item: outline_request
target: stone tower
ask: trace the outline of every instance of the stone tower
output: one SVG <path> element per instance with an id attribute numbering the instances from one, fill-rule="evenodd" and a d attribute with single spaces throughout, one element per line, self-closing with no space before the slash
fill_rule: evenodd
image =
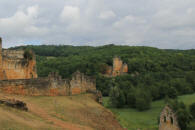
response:
<path id="1" fill-rule="evenodd" d="M 159 130 L 181 130 L 178 124 L 177 116 L 176 115 L 174 111 L 167 105 L 168 106 L 165 106 L 161 113 L 160 118 Z"/>
<path id="2" fill-rule="evenodd" d="M 114 57 L 113 60 L 113 66 L 112 70 L 113 68 L 112 72 L 112 76 L 116 76 L 121 75 L 128 72 L 128 67 L 126 63 L 123 64 L 123 61 L 118 57 Z"/>
<path id="3" fill-rule="evenodd" d="M 120 75 L 122 66 L 123 66 L 123 62 L 122 61 L 119 57 L 115 57 L 114 59 L 113 57 L 113 76 Z"/>
<path id="4" fill-rule="evenodd" d="M 5 75 L 3 69 L 3 65 L 2 52 L 2 38 L 0 36 L 0 80 L 1 80 L 5 79 Z"/>
<path id="5" fill-rule="evenodd" d="M 2 68 L 2 38 L 0 36 L 0 71 Z"/>
<path id="6" fill-rule="evenodd" d="M 105 74 L 107 75 L 105 76 L 113 77 L 121 75 L 128 73 L 128 66 L 125 62 L 124 64 L 123 61 L 119 58 L 121 57 L 117 57 L 117 56 L 113 58 L 113 67 L 111 66 L 107 66 Z"/>

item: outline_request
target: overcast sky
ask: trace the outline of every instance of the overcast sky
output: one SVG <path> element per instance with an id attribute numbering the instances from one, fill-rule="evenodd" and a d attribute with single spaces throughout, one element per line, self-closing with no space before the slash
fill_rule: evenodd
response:
<path id="1" fill-rule="evenodd" d="M 88 45 L 97 46 L 107 44 L 111 44 L 139 46 L 151 46 L 161 48 L 188 49 L 195 48 L 195 0 L 0 0 L 0 35 L 3 39 L 3 47 L 6 47 L 22 45 L 33 44 L 37 45 L 42 44 L 55 44 L 78 45 Z"/>

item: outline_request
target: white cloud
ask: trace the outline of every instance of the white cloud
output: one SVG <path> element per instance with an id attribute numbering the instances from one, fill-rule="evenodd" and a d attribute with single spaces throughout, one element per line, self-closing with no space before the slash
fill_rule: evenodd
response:
<path id="1" fill-rule="evenodd" d="M 61 13 L 60 17 L 63 22 L 68 22 L 66 21 L 70 22 L 74 21 L 79 20 L 80 16 L 80 9 L 78 7 L 70 6 L 64 6 L 63 11 Z"/>
<path id="2" fill-rule="evenodd" d="M 38 13 L 39 6 L 38 8 L 37 4 L 36 6 L 32 6 L 27 8 L 27 14 L 31 17 L 37 17 Z"/>
<path id="3" fill-rule="evenodd" d="M 30 6 L 32 7 L 28 7 L 26 10 L 27 13 L 24 12 L 26 11 L 16 11 L 16 13 L 12 16 L 5 18 L 0 18 L 0 29 L 1 27 L 0 33 L 3 33 L 9 35 L 21 36 L 36 35 L 42 35 L 46 33 L 47 31 L 47 29 L 46 28 L 36 27 L 36 19 L 38 15 L 38 6 Z"/>
<path id="4" fill-rule="evenodd" d="M 146 20 L 141 18 L 130 15 L 126 16 L 122 18 L 118 21 L 116 21 L 113 25 L 114 27 L 119 28 L 125 27 L 129 26 L 133 24 L 136 25 L 141 24 L 145 24 L 146 22 Z"/>
<path id="5" fill-rule="evenodd" d="M 195 48 L 195 0 L 136 0 L 105 0 L 73 0 L 69 1 L 61 0 L 54 1 L 42 0 L 20 0 L 16 2 L 15 1 L 1 0 L 0 3 L 0 37 L 2 37 L 7 47 L 14 46 L 26 41 L 39 41 L 44 44 L 61 44 L 84 45 L 102 45 L 111 43 L 131 45 L 142 45 L 153 46 L 161 48 L 178 48 L 182 49 L 191 48 Z"/>
<path id="6" fill-rule="evenodd" d="M 112 11 L 103 11 L 105 12 L 101 12 L 99 16 L 100 19 L 108 19 L 116 17 L 115 13 Z"/>

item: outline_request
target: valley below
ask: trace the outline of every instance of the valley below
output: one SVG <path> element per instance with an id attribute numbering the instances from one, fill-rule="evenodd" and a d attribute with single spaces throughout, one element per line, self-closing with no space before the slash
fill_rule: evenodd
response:
<path id="1" fill-rule="evenodd" d="M 144 130 L 158 130 L 159 125 L 158 121 L 160 114 L 160 113 L 165 105 L 165 101 L 164 100 L 154 101 L 152 102 L 151 109 L 146 111 L 141 112 L 131 108 L 113 108 L 109 106 L 108 102 L 109 98 L 107 97 L 105 97 L 103 98 L 104 106 L 112 111 L 117 117 L 121 125 L 129 130 L 135 130 L 139 129 Z M 194 102 L 195 102 L 195 94 L 192 94 L 188 95 L 179 96 L 178 99 L 178 100 L 184 102 L 187 107 Z M 188 130 L 194 130 L 195 128 L 195 119 L 194 122 L 193 120 L 187 129 Z"/>

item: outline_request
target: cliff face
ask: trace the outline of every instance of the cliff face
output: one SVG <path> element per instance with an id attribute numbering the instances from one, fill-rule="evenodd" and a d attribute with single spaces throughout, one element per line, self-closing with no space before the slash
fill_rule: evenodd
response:
<path id="1" fill-rule="evenodd" d="M 36 59 L 34 53 L 30 53 L 32 54 L 32 59 L 25 59 L 24 54 L 25 52 L 21 50 L 20 51 L 12 50 L 2 50 L 2 46 L 1 39 L 0 40 L 0 80 L 20 79 L 26 79 L 37 78 L 36 65 Z"/>
<path id="2" fill-rule="evenodd" d="M 114 59 L 113 57 L 113 67 L 109 66 L 106 72 L 106 75 L 116 77 L 114 76 L 118 76 L 124 74 L 128 72 L 128 68 L 127 64 L 123 63 L 123 62 L 119 57 L 115 57 Z"/>

